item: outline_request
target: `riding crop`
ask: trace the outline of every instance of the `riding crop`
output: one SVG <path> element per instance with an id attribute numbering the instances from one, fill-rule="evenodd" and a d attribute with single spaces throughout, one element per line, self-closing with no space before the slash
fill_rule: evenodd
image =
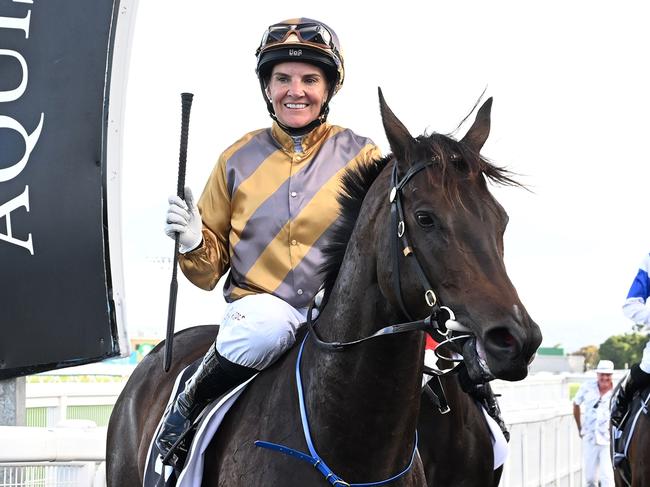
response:
<path id="1" fill-rule="evenodd" d="M 170 284 L 170 289 L 166 335 L 164 357 L 164 371 L 168 372 L 171 366 L 176 306 L 178 286 L 177 279 L 177 274 L 179 247 L 179 234 L 176 233 L 175 240 L 172 271 L 172 276 Z M 182 103 L 182 112 L 178 175 L 177 188 L 177 196 L 183 199 L 185 198 L 184 191 L 186 167 L 187 148 L 190 112 L 193 99 L 193 93 L 181 93 Z"/>

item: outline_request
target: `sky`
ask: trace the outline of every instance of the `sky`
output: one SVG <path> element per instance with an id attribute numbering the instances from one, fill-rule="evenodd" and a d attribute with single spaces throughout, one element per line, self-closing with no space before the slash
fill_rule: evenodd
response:
<path id="1" fill-rule="evenodd" d="M 504 238 L 506 267 L 524 305 L 543 331 L 543 346 L 562 345 L 568 353 L 632 329 L 620 310 L 640 261 L 650 249 L 649 199 L 650 157 L 646 150 L 650 121 L 648 51 L 650 32 L 647 26 L 650 10 L 643 2 L 563 1 L 529 2 L 453 1 L 356 2 L 336 0 L 324 2 L 238 2 L 225 4 L 203 0 L 139 0 L 133 33 L 123 125 L 122 194 L 122 233 L 126 320 L 130 336 L 162 337 L 165 333 L 173 244 L 163 231 L 168 196 L 175 192 L 178 167 L 181 92 L 195 93 L 190 124 L 186 182 L 198 197 L 220 153 L 243 134 L 270 124 L 254 70 L 254 53 L 268 24 L 299 16 L 320 19 L 335 29 L 342 43 L 346 69 L 345 85 L 332 102 L 329 121 L 373 139 L 385 154 L 389 151 L 378 110 L 377 87 L 381 87 L 389 105 L 414 136 L 426 132 L 453 132 L 484 90 L 493 99 L 491 134 L 481 153 L 495 163 L 514 171 L 529 189 L 492 187 L 492 192 L 511 216 Z M 193 286 L 180 274 L 175 328 L 219 322 L 224 305 L 220 287 L 209 293 Z M 456 133 L 462 138 L 468 123 Z"/>

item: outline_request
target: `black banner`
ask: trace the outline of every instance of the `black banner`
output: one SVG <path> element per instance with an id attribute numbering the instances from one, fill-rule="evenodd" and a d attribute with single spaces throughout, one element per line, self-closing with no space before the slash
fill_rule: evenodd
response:
<path id="1" fill-rule="evenodd" d="M 0 379 L 51 369 L 96 361 L 119 354 L 118 331 L 113 294 L 108 238 L 106 186 L 106 128 L 115 31 L 120 5 L 119 0 L 0 0 Z"/>

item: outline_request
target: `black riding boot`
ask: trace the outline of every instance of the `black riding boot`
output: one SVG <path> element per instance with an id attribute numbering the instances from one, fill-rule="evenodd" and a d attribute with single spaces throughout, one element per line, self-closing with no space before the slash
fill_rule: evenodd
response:
<path id="1" fill-rule="evenodd" d="M 630 403 L 633 397 L 635 392 L 641 390 L 650 384 L 650 375 L 643 371 L 637 363 L 631 368 L 629 373 L 622 382 L 616 394 L 612 399 L 611 406 L 611 421 L 614 426 L 619 427 L 627 412 Z"/>
<path id="2" fill-rule="evenodd" d="M 468 393 L 483 405 L 491 418 L 498 424 L 506 440 L 509 441 L 510 435 L 505 423 L 502 418 L 500 408 L 496 396 L 495 396 L 489 383 L 475 385 L 473 389 Z"/>
<path id="3" fill-rule="evenodd" d="M 253 369 L 233 363 L 222 357 L 216 350 L 216 346 L 212 345 L 196 371 L 186 382 L 185 388 L 166 411 L 160 431 L 156 439 L 156 444 L 163 458 L 165 458 L 172 447 L 199 415 L 205 406 L 232 388 L 248 379 L 258 371 Z M 177 457 L 167 462 L 181 469 L 184 462 L 189 445 L 188 441 L 182 441 L 174 450 L 173 455 Z"/>

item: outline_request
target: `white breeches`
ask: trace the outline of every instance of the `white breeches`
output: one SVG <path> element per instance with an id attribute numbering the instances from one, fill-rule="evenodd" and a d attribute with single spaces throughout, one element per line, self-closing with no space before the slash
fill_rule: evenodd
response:
<path id="1" fill-rule="evenodd" d="M 268 294 L 257 294 L 243 297 L 227 305 L 216 341 L 216 350 L 225 358 L 237 364 L 260 370 L 267 368 L 295 343 L 295 336 L 299 328 L 306 320 L 307 308 L 296 309 L 278 297 Z M 318 315 L 314 309 L 313 316 Z"/>
<path id="2" fill-rule="evenodd" d="M 584 437 L 582 442 L 583 450 L 583 455 L 585 467 L 584 473 L 585 485 L 588 487 L 598 487 L 600 481 L 600 487 L 614 487 L 613 469 L 610 456 L 609 445 L 598 445 L 590 438 Z"/>
<path id="3" fill-rule="evenodd" d="M 650 374 L 650 339 L 646 344 L 643 353 L 642 358 L 640 364 L 640 368 L 645 372 L 649 374 Z"/>

